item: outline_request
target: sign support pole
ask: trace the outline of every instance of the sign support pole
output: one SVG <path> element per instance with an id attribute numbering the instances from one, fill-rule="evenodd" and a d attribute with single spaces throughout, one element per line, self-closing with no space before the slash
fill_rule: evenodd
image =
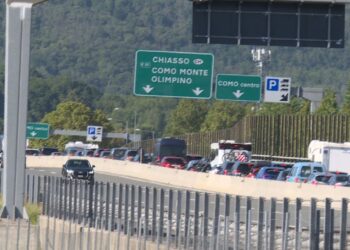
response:
<path id="1" fill-rule="evenodd" d="M 10 1 L 8 0 L 6 4 L 6 42 L 5 65 L 5 104 L 4 139 L 4 150 L 3 154 L 4 158 L 4 168 L 3 197 L 4 205 L 0 215 L 3 217 L 13 219 L 27 217 L 24 207 L 25 167 L 26 127 L 27 112 L 28 92 L 29 64 L 30 44 L 31 10 L 35 2 L 26 0 L 20 1 Z"/>

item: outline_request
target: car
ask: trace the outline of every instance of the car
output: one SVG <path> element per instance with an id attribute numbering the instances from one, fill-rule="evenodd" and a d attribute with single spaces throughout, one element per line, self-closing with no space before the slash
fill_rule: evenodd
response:
<path id="1" fill-rule="evenodd" d="M 61 156 L 64 154 L 61 152 L 52 152 L 51 155 L 54 156 Z"/>
<path id="2" fill-rule="evenodd" d="M 95 149 L 93 155 L 93 157 L 100 157 L 101 152 L 105 151 L 109 151 L 109 149 L 105 148 L 101 148 L 99 149 Z"/>
<path id="3" fill-rule="evenodd" d="M 211 169 L 210 161 L 208 160 L 209 159 L 203 158 L 199 160 L 193 160 L 187 163 L 186 166 L 186 170 L 190 171 L 201 172 L 207 172 L 211 171 L 212 167 Z"/>
<path id="4" fill-rule="evenodd" d="M 25 152 L 26 156 L 27 155 L 37 156 L 40 155 L 40 151 L 39 149 L 27 148 Z"/>
<path id="5" fill-rule="evenodd" d="M 307 182 L 309 176 L 313 173 L 319 173 L 326 172 L 325 166 L 323 164 L 316 162 L 298 162 L 293 165 L 293 166 L 290 173 L 287 177 L 287 181 L 290 182 L 296 182 L 298 183 L 303 182 Z"/>
<path id="6" fill-rule="evenodd" d="M 316 185 L 328 185 L 331 177 L 335 175 L 334 174 L 323 172 L 325 173 L 312 173 L 308 178 L 307 183 L 313 184 Z"/>
<path id="7" fill-rule="evenodd" d="M 118 148 L 112 148 L 110 153 L 112 158 L 112 159 L 121 160 L 126 160 L 133 161 L 133 159 L 137 154 L 138 156 L 138 150 L 131 149 L 122 147 Z"/>
<path id="8" fill-rule="evenodd" d="M 184 169 L 185 167 L 186 162 L 184 158 L 180 157 L 172 156 L 166 156 L 164 157 L 163 157 L 160 163 L 160 166 L 168 168 Z"/>
<path id="9" fill-rule="evenodd" d="M 236 162 L 233 167 L 231 175 L 236 176 L 246 176 L 251 172 L 253 165 L 252 163 L 246 162 Z"/>
<path id="10" fill-rule="evenodd" d="M 52 147 L 44 147 L 39 149 L 40 153 L 40 155 L 50 155 L 54 152 L 58 152 L 60 151 L 56 148 Z"/>
<path id="11" fill-rule="evenodd" d="M 251 170 L 247 177 L 254 178 L 261 168 L 264 167 L 271 166 L 271 161 L 261 160 L 252 160 L 248 162 L 251 164 Z"/>
<path id="12" fill-rule="evenodd" d="M 83 159 L 68 159 L 64 165 L 63 164 L 62 172 L 62 176 L 66 178 L 73 179 L 82 179 L 94 182 L 94 170 L 95 166 L 90 164 L 89 160 Z"/>
<path id="13" fill-rule="evenodd" d="M 280 171 L 276 179 L 276 180 L 281 181 L 286 181 L 288 175 L 290 174 L 291 168 L 286 168 L 288 169 L 284 169 L 283 171 Z"/>
<path id="14" fill-rule="evenodd" d="M 102 151 L 100 153 L 100 157 L 105 158 L 110 158 L 110 155 L 111 151 L 107 150 Z"/>
<path id="15" fill-rule="evenodd" d="M 342 186 L 350 186 L 350 182 L 349 175 L 345 173 L 337 173 L 333 175 L 332 175 L 328 182 L 329 185 Z"/>
<path id="16" fill-rule="evenodd" d="M 263 179 L 272 180 L 276 180 L 280 172 L 284 171 L 285 169 L 281 167 L 262 167 L 258 172 L 255 177 L 257 179 Z"/>
<path id="17" fill-rule="evenodd" d="M 94 153 L 94 149 L 84 149 L 82 153 L 82 156 L 88 157 L 92 157 Z"/>

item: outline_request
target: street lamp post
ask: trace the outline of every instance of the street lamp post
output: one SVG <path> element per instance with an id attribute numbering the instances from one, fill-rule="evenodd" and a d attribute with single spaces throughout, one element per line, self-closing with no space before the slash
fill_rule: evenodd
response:
<path id="1" fill-rule="evenodd" d="M 122 124 L 126 126 L 125 127 L 124 126 L 126 135 L 125 138 L 125 144 L 129 143 L 128 142 L 129 136 L 129 121 L 128 120 L 124 121 L 118 121 L 116 122 L 121 122 L 125 124 Z M 112 110 L 114 111 L 112 112 L 117 111 L 121 109 L 119 107 L 116 107 Z M 113 117 L 111 117 L 107 119 L 111 120 L 109 121 L 113 120 Z"/>
<path id="2" fill-rule="evenodd" d="M 262 48 L 253 48 L 251 51 L 253 61 L 256 63 L 257 70 L 259 75 L 261 76 L 262 86 L 262 94 L 264 94 L 265 82 L 265 78 L 264 80 L 265 75 L 264 68 L 271 60 L 271 50 Z"/>

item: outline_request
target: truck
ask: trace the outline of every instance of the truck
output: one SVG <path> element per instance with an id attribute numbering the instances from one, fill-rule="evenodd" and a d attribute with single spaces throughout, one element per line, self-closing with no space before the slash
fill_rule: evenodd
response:
<path id="1" fill-rule="evenodd" d="M 246 143 L 237 143 L 236 141 L 232 140 L 220 140 L 217 142 L 211 143 L 210 148 L 211 152 L 210 153 L 210 163 L 212 167 L 216 167 L 220 166 L 226 161 L 237 161 L 247 162 L 251 160 L 252 150 L 252 144 L 248 142 Z"/>
<path id="2" fill-rule="evenodd" d="M 187 146 L 185 140 L 181 139 L 174 138 L 168 137 L 164 137 L 166 138 L 161 138 L 156 141 L 154 149 L 154 158 L 156 162 L 160 162 L 163 157 L 166 156 L 174 156 L 186 158 Z"/>
<path id="3" fill-rule="evenodd" d="M 341 172 L 345 172 L 350 174 L 350 142 L 339 143 L 324 141 L 316 140 L 312 140 L 309 145 L 308 150 L 308 158 L 310 161 L 322 163 L 326 167 L 326 171 Z"/>

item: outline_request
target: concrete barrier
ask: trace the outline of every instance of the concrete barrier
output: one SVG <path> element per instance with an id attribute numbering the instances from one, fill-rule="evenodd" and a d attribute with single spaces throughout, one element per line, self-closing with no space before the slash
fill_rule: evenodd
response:
<path id="1" fill-rule="evenodd" d="M 196 190 L 218 193 L 225 193 L 235 195 L 270 198 L 274 197 L 280 199 L 286 197 L 291 199 L 300 198 L 307 200 L 311 198 L 316 198 L 321 200 L 325 198 L 330 198 L 334 200 L 339 200 L 350 197 L 350 188 L 346 187 L 340 187 L 321 185 L 315 185 L 300 183 L 290 183 L 286 182 L 262 180 L 240 177 L 234 177 L 204 173 L 199 173 L 181 170 L 164 168 L 147 164 L 141 164 L 132 162 L 90 157 L 92 158 L 87 158 L 95 167 L 96 172 L 102 173 L 110 175 L 121 176 L 146 180 L 152 183 L 157 183 L 173 187 L 179 187 Z M 69 157 L 56 156 L 27 156 L 27 167 L 61 167 Z"/>

